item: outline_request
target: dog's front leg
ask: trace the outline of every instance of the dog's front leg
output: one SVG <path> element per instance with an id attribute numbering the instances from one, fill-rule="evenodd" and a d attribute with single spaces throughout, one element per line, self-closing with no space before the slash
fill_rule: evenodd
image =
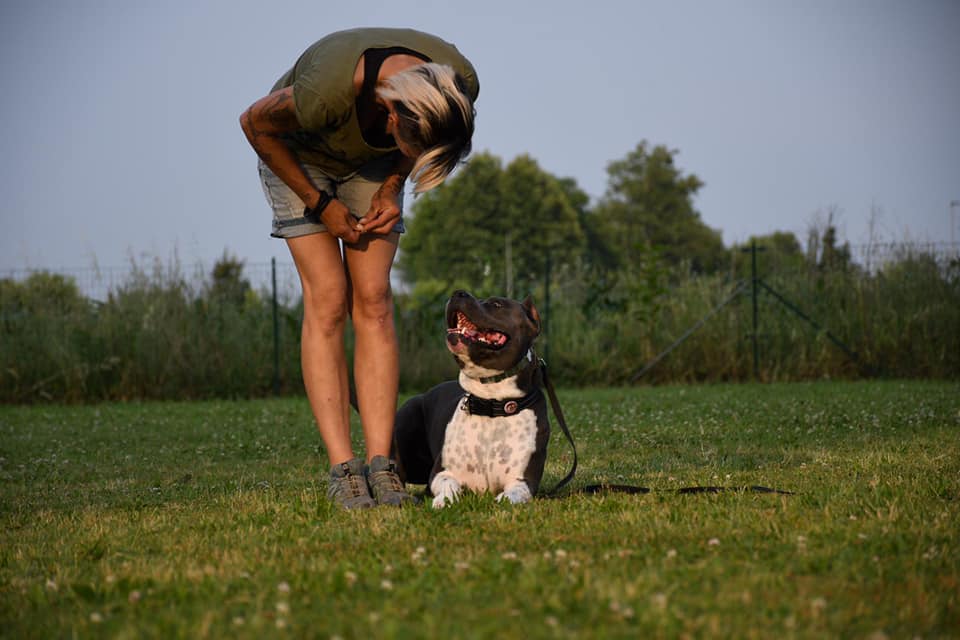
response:
<path id="1" fill-rule="evenodd" d="M 521 480 L 505 488 L 504 491 L 497 495 L 496 501 L 500 502 L 506 499 L 512 504 L 516 504 L 525 503 L 531 500 L 533 496 L 526 482 Z"/>
<path id="2" fill-rule="evenodd" d="M 442 471 L 436 475 L 430 485 L 430 489 L 434 496 L 432 504 L 433 508 L 441 508 L 456 501 L 459 497 L 461 490 L 461 486 L 459 482 L 453 475 L 446 471 Z"/>

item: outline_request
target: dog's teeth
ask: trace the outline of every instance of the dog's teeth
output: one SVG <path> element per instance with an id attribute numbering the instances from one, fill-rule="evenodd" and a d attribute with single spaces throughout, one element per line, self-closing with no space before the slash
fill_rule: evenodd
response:
<path id="1" fill-rule="evenodd" d="M 464 331 L 469 330 L 475 330 L 476 328 L 462 312 L 457 312 L 457 328 Z"/>
<path id="2" fill-rule="evenodd" d="M 488 331 L 482 330 L 476 325 L 462 312 L 458 311 L 455 317 L 457 326 L 448 328 L 448 333 L 457 333 L 464 339 L 471 341 L 478 341 L 488 345 L 502 347 L 508 340 L 507 336 L 499 331 L 491 330 Z"/>

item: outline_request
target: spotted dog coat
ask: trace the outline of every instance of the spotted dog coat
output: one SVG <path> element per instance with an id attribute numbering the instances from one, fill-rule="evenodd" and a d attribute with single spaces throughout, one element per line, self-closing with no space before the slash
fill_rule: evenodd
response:
<path id="1" fill-rule="evenodd" d="M 397 414 L 394 439 L 394 456 L 405 482 L 427 484 L 433 497 L 433 506 L 439 508 L 457 500 L 463 490 L 497 493 L 497 501 L 526 502 L 537 492 L 543 473 L 550 430 L 546 402 L 540 389 L 541 375 L 532 347 L 540 326 L 538 313 L 529 298 L 522 302 L 501 298 L 478 300 L 466 292 L 457 291 L 447 303 L 447 345 L 461 368 L 458 380 L 445 382 L 405 403 Z"/>

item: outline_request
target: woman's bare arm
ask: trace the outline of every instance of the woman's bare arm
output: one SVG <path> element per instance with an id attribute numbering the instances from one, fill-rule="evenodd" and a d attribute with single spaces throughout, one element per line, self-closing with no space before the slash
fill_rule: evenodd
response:
<path id="1" fill-rule="evenodd" d="M 266 165 L 297 194 L 309 209 L 315 209 L 321 198 L 321 193 L 304 172 L 293 153 L 282 139 L 283 134 L 296 131 L 301 128 L 296 116 L 292 86 L 275 91 L 255 102 L 240 116 L 240 124 L 250 144 Z M 334 200 L 323 210 L 323 222 L 334 235 L 350 242 L 357 242 L 359 234 L 352 224 L 348 211 L 342 203 Z"/>

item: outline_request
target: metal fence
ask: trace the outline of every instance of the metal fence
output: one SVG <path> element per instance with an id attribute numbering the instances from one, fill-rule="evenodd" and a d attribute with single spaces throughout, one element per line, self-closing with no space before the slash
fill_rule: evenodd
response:
<path id="1" fill-rule="evenodd" d="M 21 281 L 38 272 L 58 274 L 74 280 L 83 295 L 94 301 L 106 301 L 110 293 L 141 282 L 159 283 L 182 282 L 199 294 L 210 283 L 213 265 L 198 263 L 186 268 L 176 264 L 165 264 L 158 259 L 147 265 L 133 264 L 126 266 L 64 268 L 60 267 L 0 269 L 0 278 Z M 913 242 L 909 243 L 876 243 L 865 245 L 849 245 L 840 248 L 849 251 L 849 261 L 868 273 L 876 273 L 887 265 L 907 259 L 921 257 L 935 261 L 941 268 L 946 269 L 960 261 L 960 243 Z M 254 290 L 271 296 L 275 276 L 278 303 L 285 305 L 295 305 L 301 294 L 298 274 L 293 262 L 274 260 L 267 262 L 244 262 L 242 277 L 249 281 Z M 782 256 L 769 255 L 762 265 L 771 271 L 782 273 L 797 266 L 782 263 Z M 822 248 L 808 246 L 805 264 L 815 264 L 821 257 Z M 399 281 L 394 273 L 394 290 L 405 290 L 405 284 Z"/>
<path id="2" fill-rule="evenodd" d="M 952 262 L 960 259 L 960 243 L 954 242 L 904 242 L 898 243 L 888 242 L 848 246 L 851 262 L 869 273 L 874 273 L 889 264 L 899 262 L 906 259 L 923 257 L 934 261 L 942 267 L 947 267 Z"/>
<path id="3" fill-rule="evenodd" d="M 61 275 L 74 281 L 83 296 L 95 301 L 104 302 L 110 295 L 144 280 L 154 283 L 182 282 L 191 290 L 199 294 L 211 281 L 212 266 L 198 263 L 187 269 L 155 262 L 147 267 L 137 265 L 104 267 L 52 268 L 24 268 L 0 270 L 0 279 L 25 280 L 31 275 L 40 272 Z M 293 262 L 275 261 L 244 263 L 242 277 L 249 282 L 254 290 L 271 296 L 275 275 L 278 302 L 285 305 L 295 305 L 301 294 L 299 278 Z"/>

